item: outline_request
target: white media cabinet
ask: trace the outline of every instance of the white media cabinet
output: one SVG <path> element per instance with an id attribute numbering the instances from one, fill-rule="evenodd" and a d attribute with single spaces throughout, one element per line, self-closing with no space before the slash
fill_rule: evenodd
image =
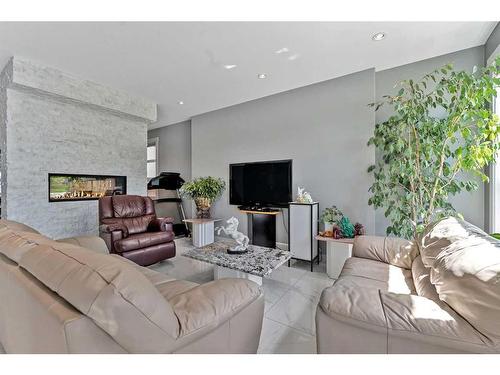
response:
<path id="1" fill-rule="evenodd" d="M 318 218 L 319 202 L 307 203 L 290 202 L 288 216 L 288 237 L 289 249 L 293 259 L 305 260 L 311 263 L 311 273 L 313 270 L 313 264 L 315 260 L 319 263 L 319 257 L 318 244 L 316 237 L 318 230 Z"/>

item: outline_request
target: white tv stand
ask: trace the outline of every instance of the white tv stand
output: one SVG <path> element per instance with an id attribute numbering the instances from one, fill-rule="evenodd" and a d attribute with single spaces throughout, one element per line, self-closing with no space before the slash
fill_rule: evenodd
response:
<path id="1" fill-rule="evenodd" d="M 292 259 L 298 259 L 310 262 L 311 272 L 313 271 L 313 264 L 315 260 L 319 263 L 318 243 L 316 237 L 318 230 L 318 220 L 319 202 L 307 203 L 289 202 L 288 229 L 288 234 L 289 250 L 292 254 Z"/>

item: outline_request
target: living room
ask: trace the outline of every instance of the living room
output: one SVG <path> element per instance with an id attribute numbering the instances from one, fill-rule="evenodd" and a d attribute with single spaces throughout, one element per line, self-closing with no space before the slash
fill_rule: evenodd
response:
<path id="1" fill-rule="evenodd" d="M 319 358 L 349 362 L 343 354 L 494 354 L 500 354 L 500 288 L 500 193 L 496 159 L 500 143 L 500 29 L 498 5 L 491 5 L 490 20 L 467 8 L 446 20 L 385 12 L 356 17 L 346 11 L 346 19 L 325 19 L 319 6 L 316 14 L 279 16 L 282 8 L 270 5 L 271 19 L 216 8 L 207 10 L 206 16 L 186 15 L 189 5 L 180 5 L 178 19 L 135 13 L 135 6 L 100 17 L 56 9 L 57 22 L 52 15 L 5 18 L 0 21 L 0 144 L 1 192 L 0 251 L 0 348 L 0 364 L 12 354 L 106 354 L 113 362 L 116 354 L 169 354 L 183 365 L 183 354 L 263 354 L 258 356 L 223 356 L 230 361 L 266 360 L 273 353 L 307 366 Z M 363 356 L 368 362 L 381 356 Z"/>

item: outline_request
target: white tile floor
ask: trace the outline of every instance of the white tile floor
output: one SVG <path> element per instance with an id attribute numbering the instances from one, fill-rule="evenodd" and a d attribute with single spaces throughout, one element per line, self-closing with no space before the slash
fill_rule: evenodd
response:
<path id="1" fill-rule="evenodd" d="M 334 280 L 328 278 L 325 272 L 325 263 L 315 264 L 314 272 L 310 272 L 308 262 L 292 261 L 292 267 L 284 265 L 273 272 L 270 277 L 263 280 L 263 286 L 266 305 L 259 349 L 258 353 L 295 353 L 299 354 L 316 353 L 315 324 L 315 317 L 316 307 L 322 290 L 333 284 Z M 188 239 L 179 239 L 175 242 L 177 246 L 177 256 L 170 260 L 165 261 L 150 267 L 161 272 L 167 273 L 173 277 L 203 283 L 213 279 L 213 266 L 208 264 L 181 256 L 186 251 L 193 246 Z"/>

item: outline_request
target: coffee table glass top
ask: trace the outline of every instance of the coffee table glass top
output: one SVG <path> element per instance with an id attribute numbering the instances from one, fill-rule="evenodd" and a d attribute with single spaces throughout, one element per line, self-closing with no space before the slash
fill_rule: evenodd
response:
<path id="1" fill-rule="evenodd" d="M 230 247 L 235 246 L 235 242 L 230 240 L 223 240 L 198 248 L 194 248 L 183 254 L 183 256 L 220 266 L 236 270 L 262 277 L 269 275 L 274 270 L 286 262 L 291 258 L 290 252 L 286 251 L 253 245 L 249 245 L 247 253 L 241 254 L 228 254 L 226 250 Z"/>

